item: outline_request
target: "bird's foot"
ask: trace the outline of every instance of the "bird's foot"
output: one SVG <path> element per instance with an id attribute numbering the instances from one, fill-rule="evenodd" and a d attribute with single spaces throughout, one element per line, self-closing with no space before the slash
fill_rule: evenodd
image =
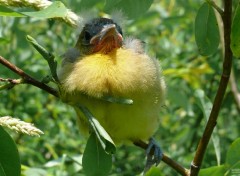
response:
<path id="1" fill-rule="evenodd" d="M 157 166 L 159 164 L 163 157 L 163 153 L 160 147 L 157 143 L 153 138 L 150 138 L 149 141 L 148 148 L 147 146 L 146 153 L 147 159 L 145 167 L 144 172 L 148 171 L 151 167 L 152 166 L 155 164 Z"/>

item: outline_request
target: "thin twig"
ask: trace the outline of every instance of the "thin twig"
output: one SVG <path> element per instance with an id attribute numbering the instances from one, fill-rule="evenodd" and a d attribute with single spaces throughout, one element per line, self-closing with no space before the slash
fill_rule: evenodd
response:
<path id="1" fill-rule="evenodd" d="M 225 51 L 223 65 L 223 71 L 219 85 L 217 93 L 214 100 L 213 106 L 211 111 L 210 116 L 205 129 L 202 137 L 198 145 L 197 150 L 195 154 L 194 159 L 191 166 L 190 173 L 191 176 L 197 176 L 200 169 L 205 152 L 215 126 L 216 126 L 218 116 L 221 106 L 226 90 L 228 84 L 231 71 L 232 61 L 232 53 L 230 47 L 231 22 L 232 8 L 232 0 L 224 0 L 224 10 L 222 18 L 223 22 L 224 30 L 224 49 Z"/>
<path id="2" fill-rule="evenodd" d="M 14 87 L 15 85 L 23 83 L 23 80 L 21 79 L 13 79 L 9 78 L 5 79 L 4 78 L 0 78 L 0 82 L 7 82 L 7 84 L 1 85 L 0 86 L 0 90 L 8 89 L 8 90 Z"/>
<path id="3" fill-rule="evenodd" d="M 55 97 L 59 97 L 58 92 L 54 89 L 43 83 L 35 79 L 27 74 L 22 70 L 7 60 L 1 56 L 0 57 L 0 63 L 8 68 L 17 74 L 23 79 L 23 83 L 30 84 L 35 86 L 55 96 Z"/>
<path id="4" fill-rule="evenodd" d="M 185 168 L 175 161 L 170 158 L 164 154 L 163 155 L 162 161 L 171 167 L 176 171 L 182 175 L 184 176 L 188 176 L 189 174 L 189 170 Z M 142 141 L 137 141 L 133 143 L 135 144 L 133 145 L 135 145 L 145 150 L 147 149 L 148 146 L 149 145 Z M 152 150 L 151 152 L 153 152 Z"/>

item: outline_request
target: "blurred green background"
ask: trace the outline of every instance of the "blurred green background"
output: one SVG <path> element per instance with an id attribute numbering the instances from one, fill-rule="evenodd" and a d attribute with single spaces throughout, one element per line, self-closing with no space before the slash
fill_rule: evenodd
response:
<path id="1" fill-rule="evenodd" d="M 129 18 L 125 21 L 124 30 L 124 36 L 132 36 L 140 39 L 146 43 L 146 52 L 160 60 L 164 73 L 168 89 L 167 99 L 161 113 L 161 125 L 155 137 L 160 144 L 164 152 L 172 158 L 188 168 L 193 158 L 196 147 L 206 124 L 206 119 L 199 104 L 200 100 L 196 92 L 203 91 L 208 98 L 213 101 L 218 86 L 222 68 L 222 46 L 210 57 L 200 56 L 194 38 L 194 21 L 198 10 L 203 1 L 197 0 L 175 0 L 165 1 L 155 0 L 148 11 L 144 14 L 138 14 L 138 18 Z M 20 85 L 10 90 L 0 91 L 0 116 L 9 115 L 33 123 L 45 133 L 38 138 L 10 132 L 17 144 L 20 154 L 22 164 L 27 168 L 36 168 L 33 173 L 38 174 L 59 176 L 72 175 L 82 175 L 81 166 L 74 161 L 80 161 L 87 140 L 79 133 L 76 123 L 76 115 L 72 108 L 66 105 L 51 95 L 30 85 Z M 52 20 L 40 20 L 29 18 L 0 17 L 0 55 L 7 59 L 38 80 L 50 74 L 47 63 L 40 55 L 26 40 L 26 35 L 31 35 L 42 45 L 57 56 L 59 65 L 61 61 L 60 56 L 70 47 L 74 46 L 80 31 L 73 28 L 60 21 Z M 240 120 L 239 115 L 240 109 L 235 102 L 232 91 L 229 86 L 220 114 L 214 136 L 216 141 L 210 143 L 202 167 L 209 167 L 217 164 L 216 154 L 220 154 L 218 159 L 222 164 L 225 160 L 226 152 L 229 146 L 240 134 Z M 120 146 L 115 157 L 111 175 L 136 175 L 142 172 L 145 161 L 145 154 L 143 150 L 134 146 Z M 105 15 L 106 11 L 103 1 L 88 1 L 84 0 L 68 1 L 64 0 L 64 4 L 77 14 L 89 8 L 93 14 L 100 16 Z M 19 78 L 13 73 L 0 64 L 0 78 Z M 178 174 L 165 164 L 161 162 L 160 167 L 164 175 L 176 175 Z M 240 60 L 234 60 L 233 70 L 236 75 L 240 74 Z M 235 82 L 240 89 L 240 77 L 235 76 Z"/>

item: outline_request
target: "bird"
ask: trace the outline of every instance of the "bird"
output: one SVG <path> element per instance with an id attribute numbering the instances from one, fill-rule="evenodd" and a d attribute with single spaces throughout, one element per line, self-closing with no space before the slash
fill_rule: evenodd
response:
<path id="1" fill-rule="evenodd" d="M 74 105 L 80 104 L 88 108 L 88 109 L 99 122 L 111 137 L 115 143 L 137 143 L 140 141 L 149 141 L 147 152 L 148 156 L 148 160 L 157 164 L 161 161 L 161 157 L 156 156 L 162 154 L 152 137 L 159 127 L 160 121 L 160 112 L 164 103 L 166 91 L 166 87 L 160 63 L 156 58 L 148 56 L 144 49 L 144 43 L 141 41 L 132 37 L 124 37 L 122 27 L 110 18 L 98 17 L 100 18 L 94 18 L 86 22 L 78 38 L 76 45 L 65 53 L 58 75 L 61 85 L 61 90 L 64 99 Z M 75 107 L 77 113 L 80 130 L 84 134 L 89 133 L 89 126 L 86 118 L 79 108 Z M 132 100 L 132 104 L 128 105 L 120 103 L 104 101 L 104 97 L 110 97 L 122 99 L 128 99 Z M 154 156 L 149 156 L 153 148 L 154 148 Z"/>

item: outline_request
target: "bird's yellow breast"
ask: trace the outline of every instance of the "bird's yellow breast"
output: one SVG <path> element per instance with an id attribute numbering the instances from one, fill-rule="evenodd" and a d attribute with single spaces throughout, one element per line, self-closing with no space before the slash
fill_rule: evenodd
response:
<path id="1" fill-rule="evenodd" d="M 74 103 L 81 103 L 87 107 L 99 121 L 110 135 L 117 141 L 141 139 L 145 140 L 151 136 L 155 132 L 158 127 L 158 119 L 165 92 L 165 85 L 161 73 L 158 62 L 145 54 L 136 52 L 131 49 L 119 48 L 107 54 L 96 53 L 94 54 L 78 58 L 74 63 L 66 62 L 61 68 L 59 76 L 63 89 L 68 97 L 68 101 L 72 101 Z M 98 99 L 99 98 L 106 95 L 117 97 L 128 98 L 133 100 L 133 105 L 123 105 L 112 103 L 108 103 Z M 77 112 L 82 124 L 81 126 L 87 126 L 84 121 L 83 114 L 77 110 Z"/>
<path id="2" fill-rule="evenodd" d="M 69 63 L 65 64 L 61 70 L 60 77 L 62 83 L 64 88 L 69 92 L 80 91 L 94 97 L 100 97 L 104 95 L 109 94 L 119 96 L 127 95 L 134 92 L 143 91 L 147 91 L 157 85 L 160 78 L 159 71 L 159 67 L 156 61 L 144 54 L 136 53 L 129 49 L 124 49 L 120 48 L 120 49 L 115 50 L 108 54 L 97 53 L 79 58 L 73 63 Z"/>

